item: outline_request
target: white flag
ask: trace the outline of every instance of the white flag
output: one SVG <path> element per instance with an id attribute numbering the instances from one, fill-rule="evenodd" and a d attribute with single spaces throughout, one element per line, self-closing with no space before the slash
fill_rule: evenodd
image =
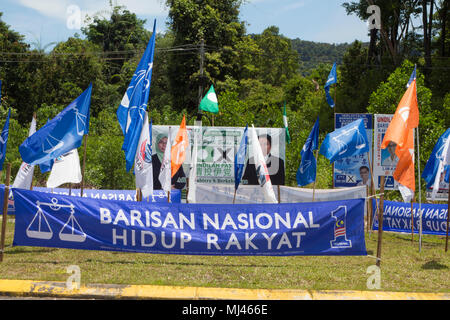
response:
<path id="1" fill-rule="evenodd" d="M 140 137 L 135 157 L 135 163 L 134 167 L 136 183 L 136 187 L 141 189 L 143 199 L 153 195 L 153 179 L 152 156 L 151 143 L 149 127 L 148 118 L 148 114 L 146 111 Z"/>
<path id="2" fill-rule="evenodd" d="M 79 157 L 77 149 L 75 148 L 67 153 L 55 159 L 50 175 L 47 182 L 47 188 L 56 188 L 61 185 L 65 183 L 80 183 L 82 179 Z"/>
<path id="3" fill-rule="evenodd" d="M 191 163 L 189 175 L 189 186 L 188 199 L 187 197 L 188 203 L 196 203 L 196 189 L 197 185 L 196 181 L 197 173 L 197 160 L 198 140 L 202 130 L 201 125 L 202 127 L 202 122 L 197 120 L 195 126 L 193 130 L 194 136 L 194 143 L 192 155 L 191 159 Z"/>
<path id="4" fill-rule="evenodd" d="M 13 184 L 12 188 L 31 189 L 32 180 L 34 172 L 34 165 L 31 165 L 24 162 L 23 161 L 16 176 Z M 29 132 L 29 136 L 33 135 L 36 131 L 36 119 L 33 117 L 30 127 Z"/>
<path id="5" fill-rule="evenodd" d="M 278 202 L 275 196 L 267 167 L 257 135 L 254 127 L 252 124 L 251 136 L 253 155 L 256 170 L 256 174 L 260 185 L 263 189 L 264 194 L 264 198 L 270 202 L 274 203 L 278 203 Z"/>
<path id="6" fill-rule="evenodd" d="M 171 150 L 172 146 L 171 135 L 171 129 L 169 126 L 169 130 L 167 140 L 166 148 L 164 152 L 163 159 L 161 166 L 160 172 L 158 177 L 161 184 L 163 190 L 167 192 L 170 192 L 171 188 Z"/>

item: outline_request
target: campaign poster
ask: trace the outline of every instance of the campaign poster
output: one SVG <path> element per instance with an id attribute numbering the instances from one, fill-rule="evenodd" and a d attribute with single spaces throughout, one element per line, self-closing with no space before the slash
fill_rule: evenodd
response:
<path id="1" fill-rule="evenodd" d="M 196 174 L 198 183 L 217 184 L 234 184 L 234 159 L 243 135 L 244 127 L 206 127 L 201 127 L 201 134 L 198 142 Z M 259 139 L 273 185 L 285 185 L 285 128 L 255 128 Z M 160 165 L 167 142 L 167 137 L 170 126 L 172 144 L 178 131 L 179 126 L 152 125 L 152 159 L 154 168 L 158 169 L 158 163 Z M 186 189 L 186 179 L 189 175 L 194 144 L 194 130 L 195 126 L 187 126 L 189 142 L 189 146 L 186 154 L 186 158 L 179 172 L 175 188 L 180 189 Z M 245 166 L 241 184 L 258 184 L 256 173 L 254 166 L 252 147 L 252 141 L 249 137 L 249 143 Z M 158 176 L 154 174 L 154 181 Z"/>
<path id="2" fill-rule="evenodd" d="M 385 190 L 398 190 L 398 184 L 393 177 L 393 173 L 395 170 L 398 162 L 398 158 L 395 153 L 396 145 L 394 142 L 390 142 L 386 149 L 381 149 L 381 144 L 388 127 L 393 117 L 393 114 L 376 114 L 374 120 L 374 163 L 373 167 L 374 181 L 376 189 L 379 190 L 381 186 L 380 182 L 381 180 L 381 176 L 385 176 Z"/>
<path id="3" fill-rule="evenodd" d="M 369 157 L 372 158 L 372 150 L 370 150 L 369 155 L 366 153 L 337 160 L 334 164 L 334 187 L 348 187 L 361 186 L 365 185 L 370 187 L 371 183 L 371 179 L 369 165 L 370 164 Z M 346 125 L 359 119 L 364 119 L 364 123 L 366 130 L 367 137 L 369 141 L 369 145 L 372 146 L 373 130 L 373 114 L 345 114 L 335 113 L 335 129 L 338 129 Z"/>

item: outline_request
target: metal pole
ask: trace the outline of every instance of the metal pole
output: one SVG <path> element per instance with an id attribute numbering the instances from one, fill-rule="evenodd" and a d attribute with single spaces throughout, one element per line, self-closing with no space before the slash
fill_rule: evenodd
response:
<path id="1" fill-rule="evenodd" d="M 377 256 L 376 265 L 380 268 L 381 260 L 382 236 L 383 228 L 383 221 L 384 201 L 384 192 L 385 176 L 381 176 L 381 186 L 380 190 L 381 194 L 380 199 L 380 204 L 378 208 L 378 235 L 377 252 Z"/>
<path id="2" fill-rule="evenodd" d="M 9 194 L 10 175 L 11 171 L 11 164 L 7 162 L 6 176 L 5 185 L 3 209 L 2 222 L 2 232 L 1 236 L 0 253 L 0 262 L 4 261 L 3 260 L 3 255 L 5 244 L 5 238 L 7 219 L 8 200 Z"/>
<path id="3" fill-rule="evenodd" d="M 418 162 L 417 160 L 418 166 L 418 175 L 419 203 L 419 219 L 420 217 L 419 224 L 419 252 L 421 251 L 422 241 L 422 233 L 423 229 L 422 224 L 422 220 L 421 201 L 421 192 L 420 173 L 420 149 L 419 132 L 419 128 L 418 126 L 416 131 L 417 139 L 417 146 Z"/>
<path id="4" fill-rule="evenodd" d="M 445 252 L 447 252 L 448 248 L 448 240 L 449 226 L 450 208 L 450 186 L 449 184 L 448 197 L 448 203 L 447 218 L 446 235 L 446 239 Z"/>
<path id="5" fill-rule="evenodd" d="M 200 80 L 198 96 L 198 103 L 197 120 L 201 122 L 202 116 L 202 111 L 200 108 L 200 104 L 203 97 L 203 86 L 204 66 L 204 58 L 205 54 L 204 45 L 204 39 L 201 39 L 200 48 L 199 55 L 200 53 Z"/>
<path id="6" fill-rule="evenodd" d="M 80 196 L 83 197 L 84 184 L 85 178 L 85 170 L 86 158 L 87 140 L 88 135 L 86 134 L 84 137 L 84 151 L 83 162 L 82 175 L 81 188 L 80 192 Z"/>

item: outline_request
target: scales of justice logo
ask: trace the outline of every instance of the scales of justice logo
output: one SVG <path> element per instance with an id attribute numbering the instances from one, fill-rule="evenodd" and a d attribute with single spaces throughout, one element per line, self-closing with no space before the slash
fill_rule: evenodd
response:
<path id="1" fill-rule="evenodd" d="M 56 198 L 52 198 L 51 203 L 36 201 L 37 211 L 26 230 L 26 235 L 31 238 L 46 240 L 52 239 L 54 234 L 42 207 L 47 207 L 55 213 L 64 213 L 58 211 L 65 211 L 69 210 L 69 217 L 59 232 L 58 236 L 61 241 L 74 242 L 84 242 L 86 239 L 86 235 L 79 224 L 74 215 L 75 211 L 75 208 L 73 204 L 60 204 Z"/>
<path id="2" fill-rule="evenodd" d="M 347 239 L 346 228 L 347 206 L 340 206 L 331 212 L 331 217 L 335 219 L 334 228 L 334 239 L 330 241 L 331 248 L 352 248 L 352 241 Z"/>

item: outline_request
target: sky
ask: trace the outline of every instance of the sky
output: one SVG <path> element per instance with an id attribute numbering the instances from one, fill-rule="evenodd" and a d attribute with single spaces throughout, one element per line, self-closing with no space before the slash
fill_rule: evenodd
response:
<path id="1" fill-rule="evenodd" d="M 348 16 L 342 6 L 343 0 L 248 0 L 240 7 L 240 20 L 247 22 L 247 33 L 260 33 L 270 26 L 277 26 L 281 34 L 292 39 L 298 38 L 310 41 L 332 43 L 350 43 L 355 40 L 369 41 L 367 23 L 353 15 Z M 43 47 L 54 42 L 66 41 L 69 37 L 77 33 L 83 38 L 80 28 L 86 14 L 90 16 L 97 14 L 109 18 L 110 9 L 109 0 L 1 0 L 0 7 L 0 12 L 3 12 L 2 20 L 8 24 L 14 30 L 24 35 L 27 43 L 38 43 Z M 139 18 L 148 20 L 145 27 L 151 31 L 153 19 L 157 19 L 157 32 L 164 32 L 167 28 L 167 21 L 168 9 L 164 6 L 165 0 L 111 0 L 113 4 L 124 5 L 129 10 L 137 14 Z"/>

